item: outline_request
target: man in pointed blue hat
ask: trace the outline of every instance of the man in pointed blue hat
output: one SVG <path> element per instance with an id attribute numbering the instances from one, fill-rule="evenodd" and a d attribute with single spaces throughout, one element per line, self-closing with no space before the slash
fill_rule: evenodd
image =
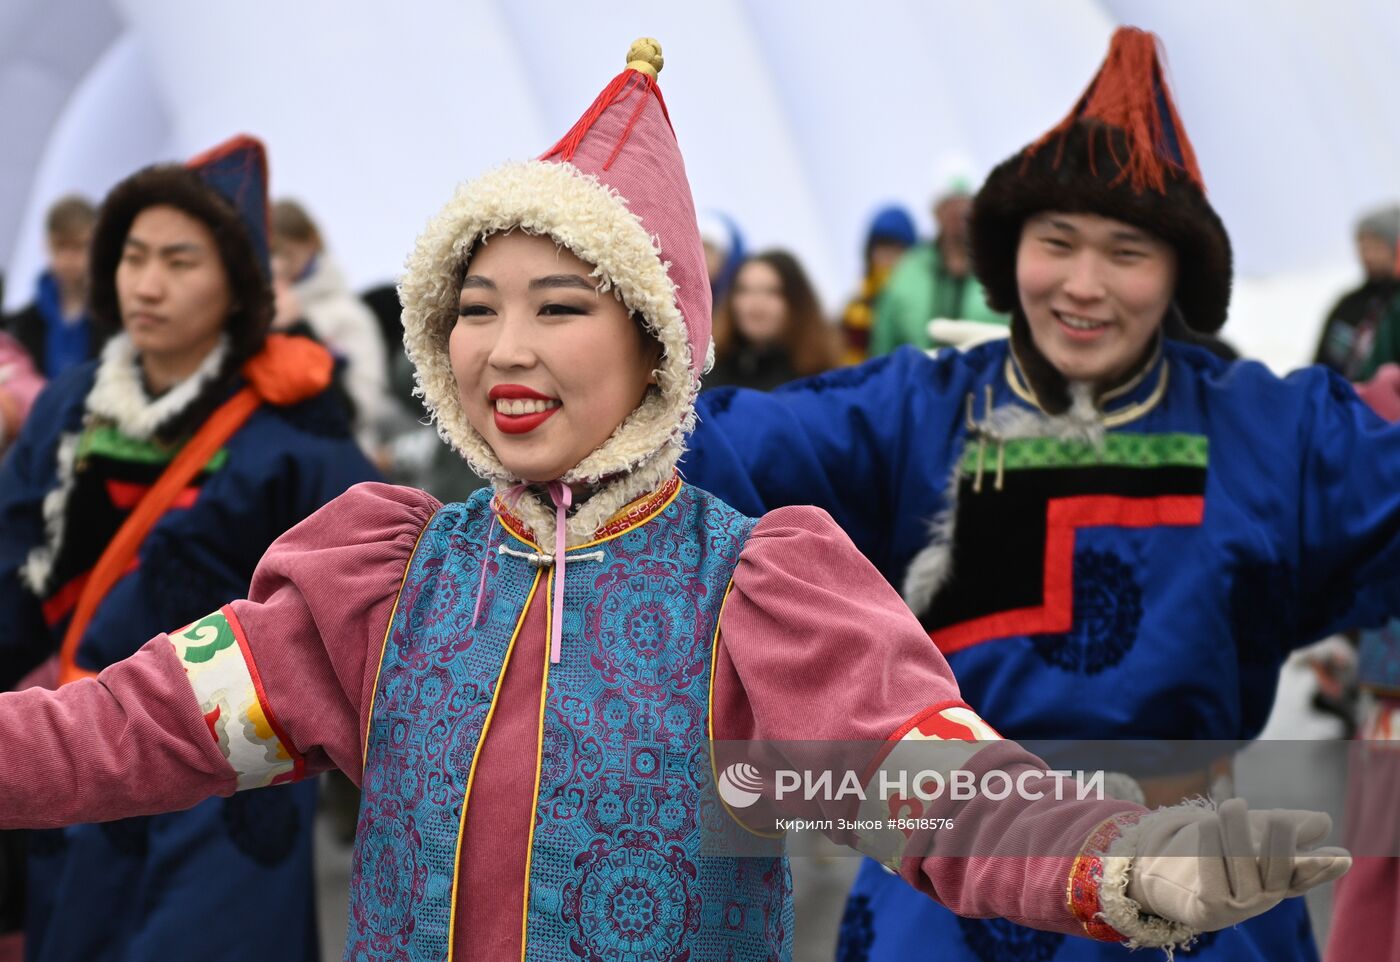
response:
<path id="1" fill-rule="evenodd" d="M 185 165 L 149 166 L 117 185 L 103 203 L 92 241 L 92 318 L 116 333 L 98 358 L 59 375 L 37 402 L 0 479 L 0 687 L 65 684 L 125 658 L 162 626 L 188 623 L 229 596 L 247 592 L 254 566 L 273 539 L 353 484 L 376 476 L 353 441 L 343 410 L 328 389 L 332 360 L 310 340 L 267 334 L 273 311 L 267 240 L 267 165 L 261 143 L 239 136 Z M 11 907 L 22 894 L 26 957 L 33 962 L 211 959 L 311 962 L 317 958 L 311 850 L 314 783 L 207 801 L 184 812 L 27 834 L 27 867 L 0 872 Z M 80 741 L 70 747 L 75 756 L 93 750 Z"/>

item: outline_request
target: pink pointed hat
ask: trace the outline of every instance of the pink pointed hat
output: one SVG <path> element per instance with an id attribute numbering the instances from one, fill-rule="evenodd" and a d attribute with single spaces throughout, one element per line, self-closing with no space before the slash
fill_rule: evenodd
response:
<path id="1" fill-rule="evenodd" d="M 593 484 L 608 480 L 604 497 L 593 496 L 569 522 L 570 533 L 589 534 L 617 508 L 669 478 L 694 421 L 694 401 L 710 350 L 711 295 L 694 205 L 682 158 L 656 78 L 663 62 L 658 42 L 644 38 L 631 45 L 625 66 L 559 142 L 537 160 L 505 164 L 463 185 L 418 239 L 400 286 L 407 353 L 417 368 L 418 388 L 444 439 L 466 457 L 475 471 L 501 488 L 517 483 L 464 416 L 448 357 L 447 338 L 455 322 L 460 282 L 475 244 L 491 234 L 517 229 L 549 236 L 593 267 L 601 291 L 610 291 L 641 319 L 664 348 L 657 387 L 608 439 L 562 478 L 564 482 Z M 543 515 L 528 520 L 552 529 L 552 521 Z"/>
<path id="2" fill-rule="evenodd" d="M 677 305 L 688 332 L 692 373 L 700 377 L 710 348 L 712 302 L 709 279 L 694 205 L 684 163 L 656 77 L 664 64 L 658 42 L 643 37 L 629 48 L 627 66 L 602 92 L 573 128 L 539 160 L 569 163 L 616 191 L 655 239 L 674 289 Z"/>

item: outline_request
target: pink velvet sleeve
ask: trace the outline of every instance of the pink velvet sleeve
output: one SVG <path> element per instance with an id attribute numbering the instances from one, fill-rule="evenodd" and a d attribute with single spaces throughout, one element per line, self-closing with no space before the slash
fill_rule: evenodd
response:
<path id="1" fill-rule="evenodd" d="M 236 776 L 210 735 L 191 687 L 169 641 L 162 634 L 131 657 L 106 669 L 98 678 L 78 681 L 55 691 L 39 687 L 0 695 L 0 828 L 43 828 L 184 809 L 213 794 L 232 794 Z"/>
<path id="2" fill-rule="evenodd" d="M 172 635 L 160 634 L 130 658 L 89 679 L 53 691 L 40 687 L 0 695 L 0 829 L 92 822 L 187 808 L 207 796 L 283 781 L 338 765 L 358 780 L 369 700 L 393 604 L 418 534 L 440 504 L 422 491 L 361 483 L 275 541 L 256 569 L 249 596 Z"/>
<path id="3" fill-rule="evenodd" d="M 788 506 L 769 513 L 759 522 L 743 550 L 721 619 L 712 696 L 715 740 L 868 742 L 874 761 L 901 739 L 996 739 L 1000 737 L 965 704 L 946 661 L 899 596 L 823 510 Z M 1071 877 L 1085 866 L 1077 856 L 1097 827 L 1115 815 L 1142 811 L 1130 804 L 1111 801 L 1021 800 L 1014 794 L 1004 800 L 937 801 L 924 806 L 923 817 L 952 819 L 956 831 L 914 835 L 909 844 L 927 855 L 898 862 L 902 878 L 962 915 L 1003 917 L 1041 928 L 1104 938 L 1114 934 L 1082 923 L 1092 918 L 1097 892 L 1083 888 L 1072 900 Z M 1043 762 L 1011 742 L 991 740 L 961 767 L 978 774 L 995 768 L 1015 778 L 1028 769 L 1044 770 Z M 940 856 L 939 850 L 953 851 L 969 857 Z M 826 816 L 850 816 L 852 812 L 832 810 Z"/>
<path id="4" fill-rule="evenodd" d="M 362 771 L 363 744 L 373 688 L 394 604 L 418 536 L 441 503 L 423 491 L 377 483 L 358 484 L 278 539 L 259 563 L 247 599 L 230 606 L 244 635 L 272 713 L 311 773 L 336 766 L 358 783 Z"/>

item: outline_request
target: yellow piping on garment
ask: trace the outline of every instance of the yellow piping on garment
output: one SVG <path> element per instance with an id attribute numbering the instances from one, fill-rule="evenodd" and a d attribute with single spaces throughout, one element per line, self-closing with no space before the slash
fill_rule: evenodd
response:
<path id="1" fill-rule="evenodd" d="M 537 735 L 537 756 L 536 775 L 530 811 L 530 824 L 527 842 L 527 855 L 523 888 L 521 944 L 521 962 L 525 962 L 528 940 L 530 883 L 533 855 L 533 842 L 542 773 L 544 723 L 545 720 L 548 684 L 551 664 L 550 653 L 550 642 L 552 638 L 552 595 L 556 587 L 554 581 L 554 569 L 548 575 L 544 663 L 539 701 L 539 715 Z"/>
<path id="2" fill-rule="evenodd" d="M 719 775 L 716 769 L 713 745 L 714 739 L 714 701 L 715 679 L 717 671 L 719 638 L 723 614 L 733 588 L 732 575 L 723 598 L 712 641 L 710 680 L 709 691 L 707 695 L 707 715 L 706 726 L 707 736 L 710 743 L 710 764 L 713 780 L 717 787 Z M 783 838 L 784 832 L 769 833 L 753 830 L 738 817 L 717 790 L 716 794 L 725 810 L 732 820 L 751 835 L 766 839 Z"/>
<path id="3" fill-rule="evenodd" d="M 681 482 L 670 496 L 652 511 L 624 529 L 608 536 L 574 546 L 568 546 L 567 551 L 575 551 L 607 542 L 631 532 L 648 523 L 670 507 L 685 486 L 685 482 Z M 510 526 L 503 523 L 502 528 L 515 539 L 539 552 L 544 554 L 544 549 L 533 541 L 514 531 Z M 645 496 L 635 500 L 643 500 Z"/>
<path id="4" fill-rule="evenodd" d="M 481 731 L 471 765 L 461 807 L 456 848 L 454 858 L 447 960 L 451 962 L 454 954 L 456 911 L 462 847 L 467 812 L 473 783 L 479 761 L 499 699 L 504 678 L 518 637 L 523 626 L 539 584 L 541 572 L 537 570 L 529 593 L 515 627 L 493 693 L 492 702 Z"/>
<path id="5" fill-rule="evenodd" d="M 362 763 L 361 780 L 363 781 L 363 771 L 366 764 L 373 718 L 373 712 L 384 661 L 384 657 L 395 620 L 398 608 L 406 582 L 422 538 L 438 512 L 434 512 L 420 530 L 406 564 L 390 615 L 381 647 L 380 659 L 376 669 L 374 684 L 371 690 L 369 709 L 366 716 L 366 724 L 362 749 Z"/>

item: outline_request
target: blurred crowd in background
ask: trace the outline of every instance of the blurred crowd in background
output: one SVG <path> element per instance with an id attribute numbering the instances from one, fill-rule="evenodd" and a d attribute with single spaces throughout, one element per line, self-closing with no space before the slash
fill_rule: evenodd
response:
<path id="1" fill-rule="evenodd" d="M 715 365 L 705 380 L 705 387 L 735 386 L 770 391 L 789 381 L 886 354 L 906 344 L 929 351 L 995 333 L 995 329 L 944 324 L 957 320 L 1004 327 L 1010 319 L 989 309 L 969 263 L 967 219 L 975 184 L 961 176 L 935 189 L 930 204 L 935 236 L 920 238 L 912 212 L 896 204 L 873 211 L 864 236 L 856 239 L 862 253 L 863 276 L 844 279 L 851 296 L 843 305 L 822 304 L 819 284 L 791 250 L 750 250 L 739 214 L 703 210 L 701 220 L 715 309 Z M 311 335 L 337 356 L 337 387 L 362 449 L 392 480 L 424 488 L 444 500 L 457 500 L 480 484 L 424 423 L 403 346 L 398 297 L 392 283 L 357 291 L 349 286 L 313 213 L 294 198 L 276 200 L 271 211 L 272 251 L 277 308 L 273 328 Z M 4 317 L 0 356 L 0 411 L 5 439 L 13 439 L 41 386 L 71 366 L 98 355 L 107 335 L 88 318 L 88 250 L 98 210 L 92 201 L 74 193 L 51 205 L 45 220 L 47 266 L 36 278 L 8 279 L 33 289 L 28 305 Z M 1363 212 L 1357 217 L 1354 239 L 1360 278 L 1319 321 L 1314 359 L 1355 382 L 1371 380 L 1388 363 L 1400 362 L 1400 286 L 1396 266 L 1400 229 L 1400 203 Z"/>

